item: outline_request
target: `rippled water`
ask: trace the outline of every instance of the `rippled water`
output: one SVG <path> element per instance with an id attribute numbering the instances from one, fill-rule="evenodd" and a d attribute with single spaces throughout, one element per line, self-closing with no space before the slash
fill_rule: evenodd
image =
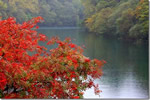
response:
<path id="1" fill-rule="evenodd" d="M 84 32 L 84 30 L 79 28 L 70 28 L 66 27 L 68 28 L 42 28 L 38 30 L 39 32 L 43 33 L 49 37 L 55 36 L 59 36 L 62 40 L 66 38 L 67 37 L 71 37 L 73 41 L 73 43 L 80 45 L 80 46 L 85 45 L 86 48 L 84 54 L 85 55 L 91 58 L 91 59 L 96 58 L 100 60 L 103 59 L 107 61 L 107 63 L 103 68 L 103 72 L 104 74 L 101 79 L 96 80 L 95 82 L 99 84 L 102 91 L 100 95 L 100 97 L 95 95 L 93 89 L 90 89 L 85 92 L 84 97 L 85 98 L 148 98 L 148 69 L 148 44 L 136 45 L 129 43 L 123 42 L 118 40 L 105 38 L 101 36 L 97 36 L 93 34 Z"/>

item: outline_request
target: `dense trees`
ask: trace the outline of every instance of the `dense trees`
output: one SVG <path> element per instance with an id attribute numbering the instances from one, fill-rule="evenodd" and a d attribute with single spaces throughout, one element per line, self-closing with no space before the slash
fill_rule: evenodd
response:
<path id="1" fill-rule="evenodd" d="M 25 22 L 22 24 L 17 24 L 15 18 L 10 17 L 10 18 L 0 21 L 0 79 L 0 98 L 52 98 L 50 99 L 57 98 L 67 98 L 65 99 L 74 98 L 83 98 L 83 92 L 88 88 L 94 87 L 95 93 L 97 95 L 101 92 L 98 87 L 94 82 L 94 80 L 101 77 L 102 73 L 102 67 L 106 62 L 103 60 L 99 60 L 95 59 L 91 60 L 87 57 L 83 55 L 83 49 L 77 45 L 73 44 L 69 38 L 67 38 L 62 42 L 58 37 L 54 37 L 50 39 L 44 35 L 37 32 L 38 26 L 36 26 L 37 23 L 43 21 L 43 18 L 41 17 L 34 18 L 29 21 Z M 40 40 L 42 42 L 46 42 L 48 46 L 54 45 L 54 43 L 57 47 L 49 50 L 48 51 L 46 47 L 39 45 Z"/>
<path id="2" fill-rule="evenodd" d="M 16 17 L 17 21 L 21 22 L 26 21 L 32 18 L 33 17 L 37 16 L 41 16 L 45 19 L 45 23 L 44 23 L 40 25 L 49 26 L 74 26 L 79 25 L 81 19 L 83 19 L 83 15 L 82 10 L 83 10 L 82 6 L 80 2 L 80 0 L 4 0 L 6 1 L 0 0 L 0 17 L 1 15 L 3 19 L 10 17 L 8 16 L 12 16 Z"/>
<path id="3" fill-rule="evenodd" d="M 89 31 L 108 36 L 116 36 L 120 38 L 135 40 L 147 40 L 148 38 L 148 22 L 149 24 L 148 17 L 148 10 L 149 6 L 148 4 L 148 0 L 22 0 L 4 0 L 6 1 L 0 0 L 0 16 L 4 19 L 9 17 L 10 16 L 15 16 L 17 20 L 17 21 L 21 22 L 26 21 L 32 18 L 32 17 L 41 16 L 45 19 L 45 23 L 39 24 L 42 26 L 76 26 L 82 23 L 84 16 L 86 16 L 85 23 L 84 23 L 89 30 Z M 84 10 L 84 15 L 83 13 Z"/>
<path id="4" fill-rule="evenodd" d="M 149 30 L 148 31 L 149 27 L 149 9 L 148 11 L 149 7 L 149 3 L 148 0 L 140 0 L 140 1 L 136 9 L 136 17 L 138 20 L 138 25 L 141 26 L 139 25 L 143 26 L 139 28 L 142 29 L 138 32 L 140 32 L 139 35 L 141 32 L 142 38 L 148 38 L 147 35 L 149 34 L 147 34 Z"/>
<path id="5" fill-rule="evenodd" d="M 88 31 L 94 32 L 105 35 L 115 36 L 126 39 L 139 40 L 147 40 L 148 38 L 148 22 L 149 24 L 148 17 L 148 9 L 149 5 L 148 4 L 148 0 L 86 0 L 82 0 L 82 2 L 84 6 L 84 12 L 86 16 L 85 23 L 86 27 L 90 30 Z"/>

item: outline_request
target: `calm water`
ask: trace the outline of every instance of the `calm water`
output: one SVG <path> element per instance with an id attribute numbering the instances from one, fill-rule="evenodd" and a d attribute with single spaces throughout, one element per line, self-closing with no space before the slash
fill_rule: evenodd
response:
<path id="1" fill-rule="evenodd" d="M 85 33 L 83 29 L 75 28 L 42 28 L 38 30 L 39 32 L 44 34 L 49 37 L 55 36 L 59 36 L 62 40 L 66 38 L 67 37 L 71 37 L 73 41 L 73 43 L 80 45 L 80 46 L 85 45 L 86 48 L 84 54 L 85 55 L 91 58 L 91 59 L 96 58 L 100 60 L 103 59 L 107 61 L 107 63 L 103 68 L 103 72 L 104 74 L 101 79 L 96 80 L 95 82 L 99 84 L 102 91 L 100 95 L 100 97 L 95 95 L 93 89 L 89 89 L 85 92 L 84 97 L 85 98 L 148 98 L 148 84 L 148 45 L 144 44 L 140 45 L 134 45 L 130 43 L 125 43 L 117 40 L 111 39 L 107 39 L 100 36 L 96 36 L 92 34 L 86 33 Z"/>

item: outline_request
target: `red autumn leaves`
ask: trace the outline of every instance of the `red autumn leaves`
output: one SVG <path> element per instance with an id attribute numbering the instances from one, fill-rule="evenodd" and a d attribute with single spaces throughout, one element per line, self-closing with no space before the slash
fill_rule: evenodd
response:
<path id="1" fill-rule="evenodd" d="M 94 79 L 101 77 L 102 73 L 102 67 L 105 62 L 97 60 L 98 59 L 91 60 L 83 55 L 83 51 L 82 48 L 72 43 L 70 39 L 68 38 L 63 41 L 56 37 L 49 39 L 45 35 L 37 33 L 38 32 L 34 29 L 38 29 L 37 23 L 43 21 L 42 17 L 38 17 L 34 18 L 29 21 L 22 24 L 16 23 L 15 18 L 10 18 L 0 21 L 0 92 L 0 98 L 77 98 L 83 98 L 83 91 L 94 86 L 96 95 L 99 91 L 98 86 L 93 83 Z M 45 42 L 50 46 L 54 44 L 58 44 L 56 48 L 52 49 L 47 52 L 47 48 L 38 44 L 39 40 Z M 9 89 L 12 92 L 8 92 Z"/>
<path id="2" fill-rule="evenodd" d="M 4 90 L 5 87 L 7 82 L 6 78 L 4 74 L 5 73 L 0 73 L 0 89 Z"/>

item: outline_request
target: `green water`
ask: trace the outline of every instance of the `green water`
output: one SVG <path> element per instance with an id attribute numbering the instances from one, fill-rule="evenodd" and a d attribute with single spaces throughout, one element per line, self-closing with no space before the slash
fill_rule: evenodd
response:
<path id="1" fill-rule="evenodd" d="M 93 89 L 89 89 L 85 91 L 84 98 L 148 98 L 148 84 L 148 54 L 148 44 L 135 45 L 130 43 L 123 42 L 118 40 L 105 38 L 101 36 L 97 36 L 93 34 L 87 33 L 82 29 L 78 28 L 71 28 L 67 27 L 69 28 L 42 28 L 38 30 L 39 32 L 44 34 L 49 37 L 55 36 L 59 36 L 63 41 L 66 37 L 71 37 L 72 41 L 76 44 L 81 46 L 85 45 L 84 55 L 85 55 L 91 58 L 91 59 L 96 58 L 100 60 L 103 59 L 107 61 L 107 63 L 103 68 L 103 72 L 104 74 L 101 79 L 96 80 L 95 82 L 99 84 L 102 91 L 100 95 L 100 97 L 95 95 Z M 44 45 L 46 44 L 41 44 Z"/>

